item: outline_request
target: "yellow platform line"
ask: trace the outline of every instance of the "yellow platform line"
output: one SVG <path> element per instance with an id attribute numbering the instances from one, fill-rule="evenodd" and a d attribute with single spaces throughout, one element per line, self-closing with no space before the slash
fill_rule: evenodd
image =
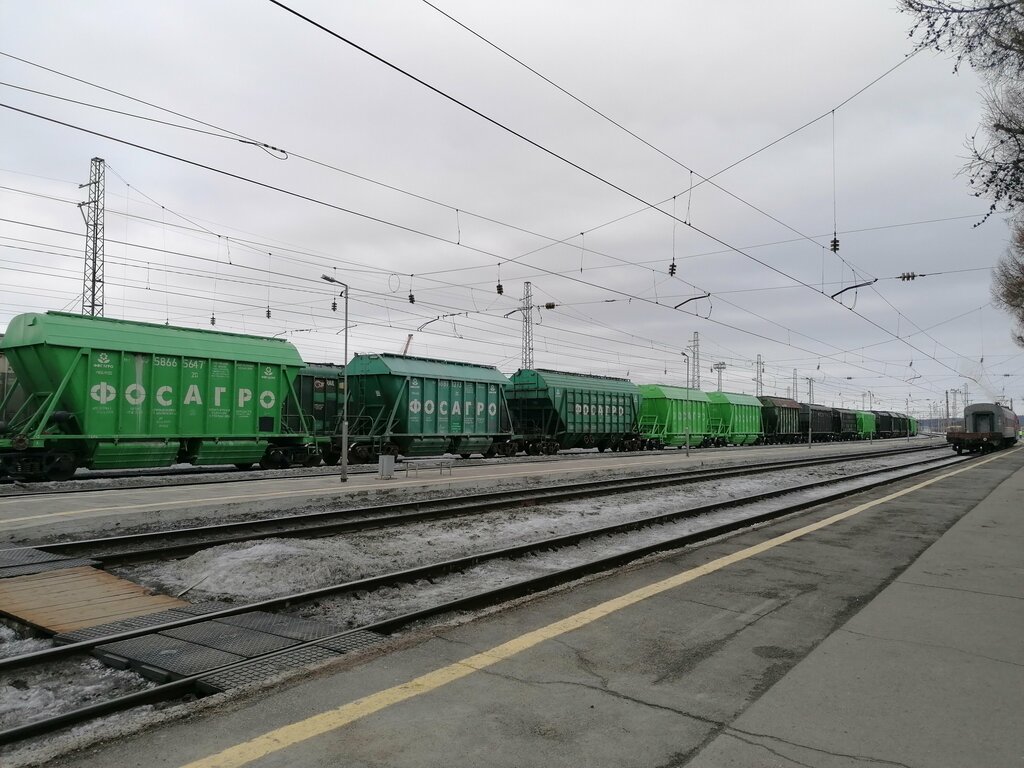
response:
<path id="1" fill-rule="evenodd" d="M 187 764 L 184 768 L 236 768 L 319 735 L 339 728 L 401 702 L 436 690 L 471 674 L 517 655 L 546 641 L 588 625 L 608 615 L 754 556 L 849 518 L 862 512 L 919 490 L 937 482 L 978 467 L 1002 457 L 1004 453 L 922 482 L 879 499 L 861 504 L 843 512 L 635 590 L 471 656 L 409 681 L 291 724 L 273 730 L 208 757 Z"/>

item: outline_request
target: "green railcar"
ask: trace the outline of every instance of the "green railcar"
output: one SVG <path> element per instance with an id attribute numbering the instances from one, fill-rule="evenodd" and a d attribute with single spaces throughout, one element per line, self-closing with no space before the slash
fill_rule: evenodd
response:
<path id="1" fill-rule="evenodd" d="M 161 467 L 177 463 L 250 465 L 258 461 L 267 467 L 281 467 L 316 455 L 301 417 L 294 430 L 281 422 L 282 401 L 295 396 L 292 384 L 303 363 L 295 347 L 284 340 L 53 312 L 20 315 L 11 320 L 1 346 L 16 375 L 26 401 L 0 430 L 0 470 L 15 477 L 63 479 L 72 475 L 78 466 L 95 469 Z"/>
<path id="2" fill-rule="evenodd" d="M 857 435 L 859 439 L 871 439 L 875 437 L 877 433 L 877 425 L 875 413 L 870 411 L 856 411 L 857 427 Z"/>
<path id="3" fill-rule="evenodd" d="M 620 450 L 638 450 L 643 443 L 638 432 L 641 397 L 639 387 L 626 379 L 587 375 L 539 369 L 525 369 L 517 372 L 510 378 L 507 394 L 518 448 L 532 454 L 556 452 L 560 449 L 589 448 Z"/>
<path id="4" fill-rule="evenodd" d="M 664 446 L 685 447 L 694 447 L 702 445 L 709 439 L 709 400 L 707 394 L 700 390 L 664 385 L 639 385 L 642 399 L 639 422 L 639 430 L 642 437 L 652 447 Z"/>
<path id="5" fill-rule="evenodd" d="M 763 404 L 755 397 L 743 394 L 720 392 L 709 392 L 709 430 L 714 441 L 718 444 L 749 445 L 761 442 L 764 436 L 761 416 Z"/>
<path id="6" fill-rule="evenodd" d="M 381 454 L 423 456 L 457 453 L 466 458 L 476 452 L 488 456 L 513 452 L 511 422 L 505 395 L 507 380 L 495 367 L 393 354 L 359 354 L 348 363 L 349 409 L 349 460 L 354 463 L 373 461 Z M 331 437 L 332 452 L 339 454 L 342 448 L 340 430 Z"/>
<path id="7" fill-rule="evenodd" d="M 917 436 L 919 429 L 918 420 L 912 417 L 908 417 L 909 428 L 909 432 L 910 436 Z"/>

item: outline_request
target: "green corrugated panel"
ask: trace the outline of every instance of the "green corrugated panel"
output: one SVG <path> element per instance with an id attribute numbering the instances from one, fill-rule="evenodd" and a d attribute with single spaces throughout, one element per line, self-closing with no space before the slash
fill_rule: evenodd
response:
<path id="1" fill-rule="evenodd" d="M 149 354 L 176 355 L 188 354 L 195 357 L 207 357 L 221 360 L 242 361 L 302 367 L 304 363 L 295 347 L 285 340 L 207 330 L 190 329 L 140 322 L 83 316 L 58 312 L 21 314 L 12 319 L 0 344 L 0 348 L 10 351 L 19 347 L 42 344 L 55 347 L 94 348 L 110 351 L 139 352 Z"/>
<path id="2" fill-rule="evenodd" d="M 709 392 L 708 397 L 710 402 L 709 409 L 712 429 L 729 442 L 738 445 L 754 444 L 763 434 L 761 419 L 761 402 L 755 397 L 743 394 L 720 392 Z"/>
<path id="3" fill-rule="evenodd" d="M 511 377 L 511 381 L 514 386 L 528 386 L 535 384 L 541 387 L 568 389 L 586 389 L 591 391 L 628 394 L 635 395 L 639 393 L 639 389 L 636 384 L 627 379 L 589 375 L 555 371 L 544 369 L 526 369 L 518 371 Z"/>
<path id="4" fill-rule="evenodd" d="M 465 380 L 506 385 L 508 380 L 496 367 L 453 361 L 449 361 L 392 354 L 360 354 L 354 356 L 349 365 L 349 376 L 386 373 L 391 375 L 402 376 Z"/>
<path id="5" fill-rule="evenodd" d="M 704 391 L 666 385 L 640 385 L 639 389 L 642 396 L 641 414 L 642 434 L 647 439 L 658 439 L 670 446 L 701 445 L 709 433 L 709 398 Z"/>

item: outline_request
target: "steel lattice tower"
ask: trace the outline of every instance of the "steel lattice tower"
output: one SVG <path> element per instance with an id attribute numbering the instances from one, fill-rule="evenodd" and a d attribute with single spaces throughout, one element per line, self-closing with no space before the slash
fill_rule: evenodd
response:
<path id="1" fill-rule="evenodd" d="M 701 387 L 700 373 L 701 373 L 700 359 L 699 332 L 694 332 L 691 349 L 693 354 L 693 367 L 695 374 L 694 388 L 699 390 Z"/>
<path id="2" fill-rule="evenodd" d="M 78 204 L 86 224 L 86 241 L 82 300 L 82 314 L 92 316 L 104 316 L 104 208 L 105 186 L 105 161 L 95 157 L 91 161 L 90 181 L 79 188 L 89 187 L 89 200 Z"/>
<path id="3" fill-rule="evenodd" d="M 524 291 L 522 311 L 523 315 L 522 348 L 522 369 L 532 369 L 534 365 L 533 320 L 532 287 L 531 282 L 524 282 Z"/>

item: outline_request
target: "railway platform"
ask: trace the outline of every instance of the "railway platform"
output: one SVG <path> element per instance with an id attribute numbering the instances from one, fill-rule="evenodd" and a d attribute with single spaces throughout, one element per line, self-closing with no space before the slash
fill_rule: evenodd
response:
<path id="1" fill-rule="evenodd" d="M 367 766 L 423 768 L 430 766 L 820 766 L 838 768 L 883 765 L 915 766 L 1016 765 L 1024 749 L 1018 714 L 1024 710 L 1024 567 L 1020 555 L 1024 532 L 1024 450 L 1016 449 L 904 481 L 670 556 L 662 556 L 497 610 L 486 617 L 405 632 L 388 648 L 246 700 L 214 702 L 188 720 L 167 723 L 49 763 L 62 766 Z"/>

